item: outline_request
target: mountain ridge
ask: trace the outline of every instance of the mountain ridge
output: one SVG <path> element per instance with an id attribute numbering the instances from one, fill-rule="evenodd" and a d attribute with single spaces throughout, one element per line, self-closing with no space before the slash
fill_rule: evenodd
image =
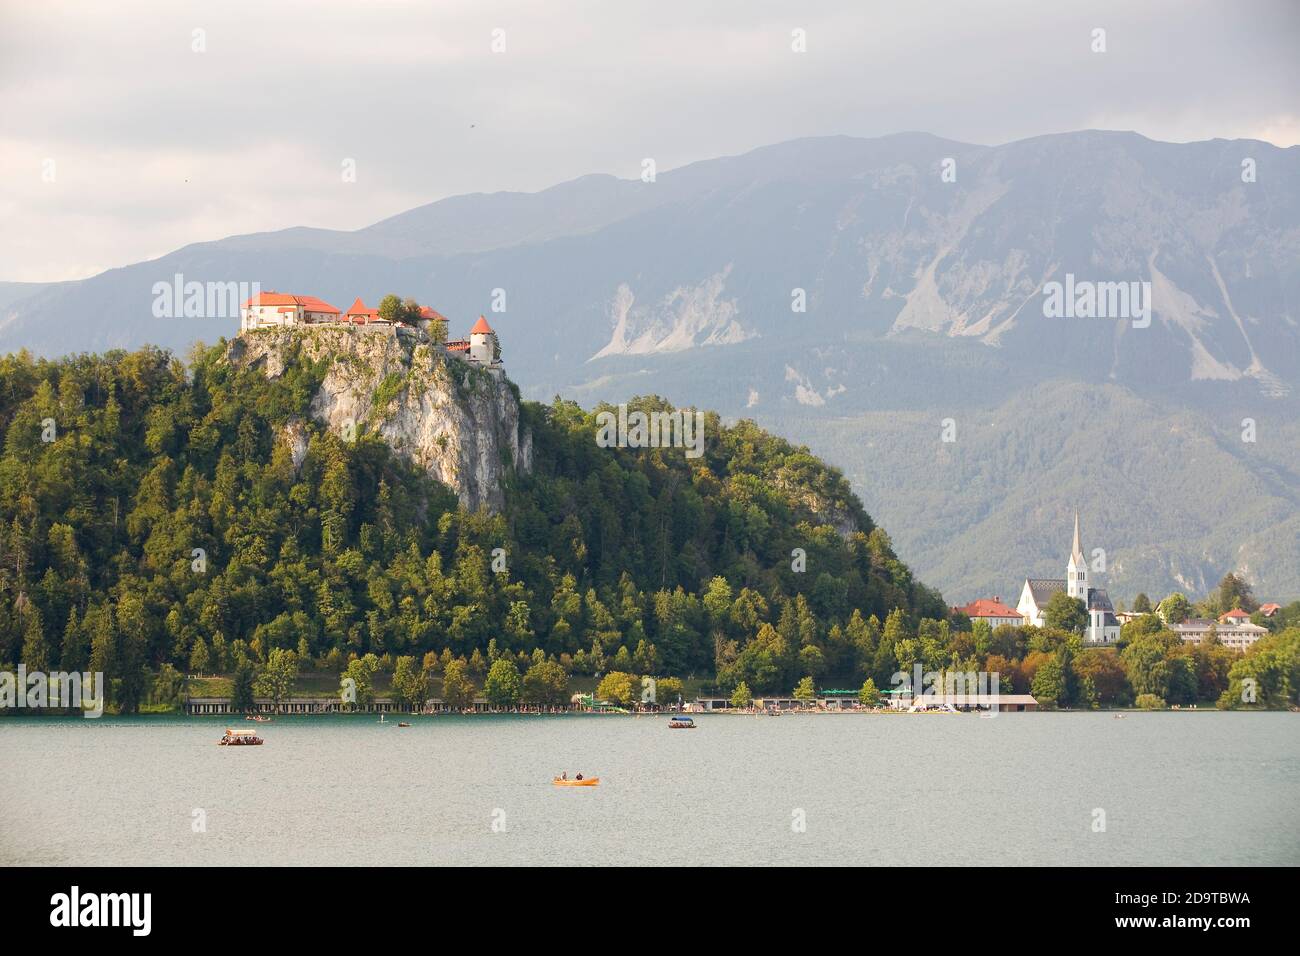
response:
<path id="1" fill-rule="evenodd" d="M 491 315 L 524 396 L 573 395 L 599 401 L 653 388 L 734 417 L 786 420 L 795 435 L 819 434 L 825 419 L 894 410 L 918 415 L 916 426 L 928 441 L 938 422 L 1018 402 L 1029 413 L 1040 383 L 1116 385 L 1172 428 L 1178 408 L 1188 409 L 1226 442 L 1246 417 L 1267 424 L 1257 440 L 1270 454 L 1243 458 L 1269 502 L 1291 500 L 1299 451 L 1271 445 L 1290 433 L 1271 424 L 1295 413 L 1300 365 L 1300 168 L 1300 147 L 1280 148 L 1254 139 L 1164 143 L 1127 130 L 1050 133 L 997 146 L 963 144 L 922 133 L 796 140 L 661 171 L 652 184 L 592 173 L 535 193 L 476 194 L 439 200 L 350 232 L 288 230 L 193 245 L 153 261 L 29 295 L 0 308 L 0 346 L 56 354 L 69 346 L 103 349 L 155 341 L 183 353 L 189 342 L 231 333 L 233 320 L 153 320 L 147 309 L 149 285 L 180 271 L 188 279 L 238 278 L 348 301 L 399 290 L 456 317 L 481 313 L 498 288 L 509 294 L 507 310 Z M 1052 320 L 1039 305 L 1044 284 L 1070 274 L 1087 283 L 1150 282 L 1150 324 L 1127 318 Z M 1165 538 L 1152 519 L 1137 516 L 1132 538 L 1166 542 L 1180 566 L 1202 565 L 1202 545 Z M 1147 431 L 1146 471 L 1179 455 L 1167 429 Z M 890 525 L 904 549 L 937 531 L 918 515 Z M 943 570 L 917 563 L 920 574 L 951 590 L 981 579 Z M 1251 506 L 1228 495 L 1225 487 L 1201 489 L 1213 509 L 1245 513 Z M 906 477 L 934 495 L 938 478 L 922 469 Z M 1300 593 L 1300 570 L 1272 580 L 1287 593 Z M 1090 451 L 1077 448 L 1071 474 L 1088 469 Z M 955 182 L 943 182 L 943 160 L 955 159 Z M 1236 474 L 1222 448 L 1214 471 Z M 1010 540 L 1010 517 L 988 539 Z M 1245 159 L 1254 161 L 1256 182 L 1242 181 Z M 802 289 L 807 311 L 792 311 L 792 295 Z M 1092 428 L 1095 441 L 1113 443 L 1116 436 Z M 1147 589 L 1175 581 L 1163 573 Z"/>

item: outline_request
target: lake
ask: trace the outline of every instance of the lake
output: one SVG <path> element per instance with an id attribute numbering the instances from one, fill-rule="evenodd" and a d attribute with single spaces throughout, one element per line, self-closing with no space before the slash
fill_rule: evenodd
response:
<path id="1" fill-rule="evenodd" d="M 1300 716 L 1283 713 L 1165 712 L 1113 714 L 897 715 L 697 716 L 698 730 L 669 731 L 664 718 L 603 716 L 410 718 L 410 729 L 368 715 L 282 718 L 266 725 L 199 718 L 0 719 L 0 864 L 136 865 L 393 864 L 613 864 L 1152 865 L 1157 864 L 1296 865 L 1300 855 Z M 255 729 L 268 740 L 263 747 L 217 747 L 226 725 Z M 562 770 L 601 777 L 599 788 L 556 788 L 549 781 Z"/>

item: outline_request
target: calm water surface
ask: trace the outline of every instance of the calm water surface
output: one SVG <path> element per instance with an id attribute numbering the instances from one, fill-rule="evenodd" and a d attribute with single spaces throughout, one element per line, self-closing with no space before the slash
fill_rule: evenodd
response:
<path id="1" fill-rule="evenodd" d="M 1299 864 L 1300 843 L 1300 716 L 1288 714 L 1201 713 L 1003 715 L 995 719 L 924 715 L 702 716 L 695 731 L 668 731 L 665 719 L 614 717 L 413 717 L 411 729 L 368 716 L 280 719 L 256 727 L 268 743 L 252 749 L 215 746 L 227 722 L 200 718 L 0 719 L 0 864 L 688 864 Z M 597 788 L 554 788 L 549 782 L 561 770 L 602 777 Z M 195 809 L 206 812 L 206 833 L 191 829 Z M 1106 832 L 1092 832 L 1095 808 L 1105 811 Z M 791 828 L 801 810 L 805 832 Z"/>

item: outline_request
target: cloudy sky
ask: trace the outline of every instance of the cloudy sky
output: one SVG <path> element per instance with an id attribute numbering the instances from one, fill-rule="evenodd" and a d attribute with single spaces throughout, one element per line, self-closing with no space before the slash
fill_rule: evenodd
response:
<path id="1" fill-rule="evenodd" d="M 1300 144 L 1300 3 L 1290 0 L 1124 0 L 1087 4 L 1019 0 L 952 2 L 723 0 L 707 4 L 654 0 L 513 2 L 367 0 L 129 0 L 125 3 L 0 0 L 0 275 L 0 280 L 45 281 L 76 278 L 164 253 L 188 242 L 297 225 L 354 229 L 419 204 L 462 192 L 538 189 L 594 171 L 635 178 L 645 156 L 661 169 L 807 135 L 873 135 L 912 129 L 984 145 L 1079 128 L 1133 129 L 1155 139 L 1258 138 L 1283 146 Z M 1094 29 L 1105 29 L 1105 53 L 1092 52 Z M 806 53 L 792 50 L 794 30 L 805 31 Z M 355 182 L 344 181 L 344 163 L 355 162 Z"/>

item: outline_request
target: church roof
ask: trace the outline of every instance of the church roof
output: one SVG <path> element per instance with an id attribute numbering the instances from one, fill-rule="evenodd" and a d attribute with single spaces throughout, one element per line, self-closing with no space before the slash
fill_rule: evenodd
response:
<path id="1" fill-rule="evenodd" d="M 1039 608 L 1044 608 L 1053 593 L 1057 591 L 1062 591 L 1066 589 L 1066 579 L 1027 579 L 1026 583 L 1030 590 L 1032 599 Z"/>
<path id="2" fill-rule="evenodd" d="M 1089 610 L 1098 610 L 1113 613 L 1114 609 L 1112 604 L 1105 589 L 1089 588 L 1087 604 Z"/>
<path id="3" fill-rule="evenodd" d="M 470 331 L 470 335 L 477 334 L 493 334 L 493 331 L 487 322 L 484 316 L 480 315 L 477 321 Z"/>

